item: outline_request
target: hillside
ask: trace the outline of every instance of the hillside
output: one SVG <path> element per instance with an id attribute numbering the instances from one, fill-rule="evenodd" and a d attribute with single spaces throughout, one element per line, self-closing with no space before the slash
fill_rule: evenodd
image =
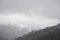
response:
<path id="1" fill-rule="evenodd" d="M 33 32 L 35 31 L 33 31 L 28 34 L 25 35 L 21 37 L 16 38 L 15 40 L 60 40 L 60 24 L 57 24 L 57 25 L 49 27 L 46 28 L 38 31 Z"/>

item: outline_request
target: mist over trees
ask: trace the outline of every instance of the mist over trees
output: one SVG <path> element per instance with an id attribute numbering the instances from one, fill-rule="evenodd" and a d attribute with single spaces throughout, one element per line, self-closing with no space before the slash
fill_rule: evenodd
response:
<path id="1" fill-rule="evenodd" d="M 46 28 L 38 31 L 33 31 L 21 37 L 16 38 L 15 40 L 60 40 L 60 24 L 57 24 L 57 25 L 49 27 Z"/>
<path id="2" fill-rule="evenodd" d="M 17 25 L 13 25 L 7 24 L 9 25 L 0 24 L 0 40 L 15 40 L 15 37 L 18 37 L 23 35 L 29 32 L 30 31 L 26 28 L 21 29 L 16 26 Z M 23 29 L 24 29 L 24 30 L 23 31 Z"/>
<path id="3" fill-rule="evenodd" d="M 10 38 L 10 40 L 14 39 L 14 35 L 16 34 L 16 30 L 15 29 L 17 28 L 11 25 L 6 25 L 0 24 L 0 40 L 9 40 Z"/>
<path id="4" fill-rule="evenodd" d="M 23 29 L 19 31 L 17 31 L 16 30 L 15 26 L 7 25 L 0 25 L 0 40 L 60 40 L 60 24 L 58 24 L 54 26 L 46 27 L 45 29 L 41 29 L 36 31 L 29 32 L 29 34 L 28 32 L 26 28 L 25 27 L 23 31 Z M 24 33 L 26 35 L 21 36 L 17 37 L 17 36 L 18 35 L 22 35 L 22 33 L 23 35 Z M 17 35 L 16 36 L 16 32 L 17 32 Z M 26 34 L 25 33 L 27 32 L 28 34 Z M 13 28 L 12 29 L 12 27 L 13 27 Z M 21 33 L 21 34 L 20 34 L 20 33 Z"/>

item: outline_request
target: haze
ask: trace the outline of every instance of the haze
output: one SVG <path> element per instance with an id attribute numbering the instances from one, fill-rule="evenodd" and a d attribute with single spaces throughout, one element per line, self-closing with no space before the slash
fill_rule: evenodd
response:
<path id="1" fill-rule="evenodd" d="M 38 30 L 38 29 L 42 29 L 47 27 L 52 26 L 57 24 L 60 23 L 60 0 L 0 0 L 0 25 L 11 25 L 11 26 L 15 26 L 17 28 L 18 28 L 17 31 L 19 31 L 22 30 L 23 28 L 26 28 L 27 30 L 31 31 L 31 30 Z M 13 30 L 17 30 L 12 27 L 13 28 Z M 7 29 L 7 30 L 11 30 L 11 29 Z M 2 28 L 0 27 L 0 28 Z M 4 27 L 3 27 L 4 28 Z M 4 31 L 3 32 L 4 32 Z M 13 31 L 14 32 L 14 31 Z M 15 32 L 16 32 L 16 31 Z M 9 33 L 10 34 L 10 33 Z M 19 35 L 19 34 L 18 35 Z"/>

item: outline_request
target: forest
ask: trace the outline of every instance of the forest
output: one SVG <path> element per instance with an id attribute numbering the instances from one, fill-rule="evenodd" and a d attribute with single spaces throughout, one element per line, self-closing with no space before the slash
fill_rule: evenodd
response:
<path id="1" fill-rule="evenodd" d="M 24 35 L 21 37 L 16 38 L 15 40 L 60 40 L 60 24 L 57 24 L 57 25 L 49 27 L 47 27 L 44 29 L 42 29 L 38 31 L 33 31 L 25 35 Z"/>

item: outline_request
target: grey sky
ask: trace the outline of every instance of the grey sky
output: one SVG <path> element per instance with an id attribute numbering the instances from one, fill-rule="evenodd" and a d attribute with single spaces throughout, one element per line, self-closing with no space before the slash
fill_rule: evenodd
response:
<path id="1" fill-rule="evenodd" d="M 24 28 L 28 30 L 29 29 L 29 30 L 33 30 L 34 29 L 35 30 L 35 29 L 45 28 L 47 25 L 48 27 L 52 25 L 54 25 L 60 22 L 60 0 L 0 0 L 0 26 L 2 23 L 3 25 L 8 25 L 8 26 L 6 26 L 7 29 L 6 30 L 9 30 L 10 32 L 7 33 L 7 31 L 5 32 L 6 33 L 8 34 L 8 37 L 11 31 L 10 30 L 11 30 L 9 25 L 13 25 L 11 26 L 13 29 L 12 30 L 13 30 L 13 33 L 15 33 L 16 31 L 15 31 L 16 29 L 13 28 L 12 26 L 15 26 L 20 29 L 17 30 L 17 32 L 20 31 L 21 28 Z M 4 32 L 3 30 L 4 26 L 3 26 L 2 31 Z M 9 26 L 9 29 L 8 29 L 8 26 Z M 8 24 L 10 24 L 8 25 Z M 22 32 L 22 30 L 21 31 Z M 1 28 L 1 27 L 0 27 Z M 13 30 L 14 29 L 14 30 Z M 24 31 L 24 30 L 23 31 Z M 24 32 L 23 32 L 24 33 Z M 19 34 L 18 35 L 19 35 Z"/>
<path id="2" fill-rule="evenodd" d="M 17 21 L 21 19 L 21 20 L 26 21 L 24 20 L 25 17 L 26 19 L 29 22 L 29 20 L 28 19 L 31 19 L 30 21 L 32 22 L 31 20 L 39 19 L 38 20 L 34 21 L 35 22 L 39 20 L 41 21 L 41 18 L 42 18 L 42 20 L 45 19 L 46 16 L 46 20 L 49 19 L 49 18 L 53 20 L 57 19 L 56 20 L 60 20 L 60 0 L 0 0 L 0 9 L 1 10 L 0 13 L 1 15 L 0 15 L 0 19 L 1 19 L 0 21 L 2 22 L 6 22 L 7 23 L 8 21 L 6 21 L 6 20 L 12 21 L 12 23 L 16 23 L 16 21 Z M 1 20 L 5 20 L 5 21 L 1 21 Z M 14 19 L 16 20 L 14 21 Z M 35 19 L 32 18 L 35 18 Z M 12 14 L 10 15 L 10 14 Z M 21 16 L 21 15 L 23 15 Z M 19 19 L 19 18 L 21 18 Z M 17 14 L 17 15 L 16 15 Z M 30 17 L 29 17 L 30 16 Z M 41 16 L 42 16 L 42 17 Z M 12 17 L 12 18 L 11 18 Z M 27 17 L 28 17 L 28 18 Z M 40 18 L 41 17 L 41 18 Z M 18 18 L 18 19 L 17 18 Z M 16 19 L 17 19 L 17 20 Z M 51 21 L 51 20 L 50 21 Z"/>
<path id="3" fill-rule="evenodd" d="M 1 0 L 0 3 L 1 6 L 0 7 L 1 12 L 26 12 L 30 9 L 34 11 L 36 13 L 41 14 L 39 15 L 43 14 L 42 15 L 55 18 L 60 19 L 60 0 Z"/>

